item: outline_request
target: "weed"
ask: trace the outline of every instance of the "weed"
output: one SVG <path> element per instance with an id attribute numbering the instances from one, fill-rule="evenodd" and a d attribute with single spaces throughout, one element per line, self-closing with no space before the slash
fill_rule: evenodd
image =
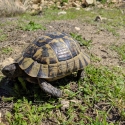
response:
<path id="1" fill-rule="evenodd" d="M 12 48 L 8 47 L 4 48 L 2 50 L 3 53 L 8 54 L 13 51 Z"/>
<path id="2" fill-rule="evenodd" d="M 32 21 L 31 20 L 28 24 L 24 25 L 24 24 L 20 26 L 21 29 L 25 31 L 32 31 L 40 29 L 45 30 L 47 29 L 41 25 L 36 23 Z"/>
<path id="3" fill-rule="evenodd" d="M 1 42 L 6 40 L 7 38 L 8 37 L 4 34 L 2 35 L 0 35 L 0 40 Z"/>
<path id="4" fill-rule="evenodd" d="M 99 58 L 93 54 L 91 54 L 91 61 L 98 62 L 102 61 L 101 60 L 101 58 Z"/>
<path id="5" fill-rule="evenodd" d="M 70 33 L 71 36 L 78 41 L 81 46 L 90 46 L 90 43 L 93 41 L 89 40 L 84 40 L 82 37 L 82 35 L 79 35 L 74 33 Z"/>
<path id="6" fill-rule="evenodd" d="M 6 117 L 10 125 L 20 124 L 21 125 L 26 125 L 30 124 L 30 125 L 34 124 L 38 125 L 40 124 L 42 119 L 45 117 L 44 114 L 47 113 L 53 109 L 57 107 L 53 105 L 52 105 L 48 103 L 49 104 L 45 103 L 47 104 L 36 106 L 38 105 L 33 105 L 31 101 L 27 102 L 29 101 L 25 98 L 22 99 L 24 100 L 19 100 L 14 104 L 13 109 L 14 114 L 13 115 L 9 112 L 7 112 Z"/>
<path id="7" fill-rule="evenodd" d="M 4 32 L 1 30 L 0 31 L 0 42 L 1 42 L 7 39 L 7 35 L 2 33 Z"/>

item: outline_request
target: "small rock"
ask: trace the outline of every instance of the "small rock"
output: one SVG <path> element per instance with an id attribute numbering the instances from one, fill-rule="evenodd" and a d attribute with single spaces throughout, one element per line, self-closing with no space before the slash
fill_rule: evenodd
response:
<path id="1" fill-rule="evenodd" d="M 98 1 L 96 1 L 96 6 L 99 8 L 103 8 L 105 6 L 102 4 Z"/>
<path id="2" fill-rule="evenodd" d="M 2 63 L 1 62 L 2 67 L 6 67 L 4 66 L 14 63 L 14 59 L 10 57 L 10 58 L 5 59 Z"/>
<path id="3" fill-rule="evenodd" d="M 33 4 L 32 7 L 33 10 L 39 10 L 39 8 L 38 4 Z"/>
<path id="4" fill-rule="evenodd" d="M 56 2 L 56 6 L 60 6 L 60 2 Z"/>
<path id="5" fill-rule="evenodd" d="M 75 28 L 78 32 L 80 29 L 79 27 L 75 27 Z"/>
<path id="6" fill-rule="evenodd" d="M 49 26 L 49 28 L 53 28 L 53 26 Z"/>
<path id="7" fill-rule="evenodd" d="M 86 0 L 86 4 L 89 5 L 93 4 L 94 2 L 94 0 Z"/>
<path id="8" fill-rule="evenodd" d="M 62 9 L 62 7 L 61 6 L 57 6 L 58 9 Z"/>
<path id="9" fill-rule="evenodd" d="M 100 16 L 96 16 L 95 21 L 99 22 L 102 21 L 102 17 Z"/>
<path id="10" fill-rule="evenodd" d="M 78 8 L 77 6 L 76 10 L 80 10 L 79 6 Z"/>
<path id="11" fill-rule="evenodd" d="M 81 100 L 73 99 L 69 101 L 72 102 L 76 104 L 81 104 L 83 102 Z"/>
<path id="12" fill-rule="evenodd" d="M 57 13 L 59 14 L 57 15 L 62 15 L 66 14 L 66 11 L 62 11 Z"/>
<path id="13" fill-rule="evenodd" d="M 80 7 L 80 5 L 79 5 L 75 2 L 73 2 L 72 5 L 74 7 Z"/>
<path id="14" fill-rule="evenodd" d="M 100 16 L 96 16 L 95 21 L 100 22 L 104 21 L 104 22 L 108 19 Z"/>
<path id="15" fill-rule="evenodd" d="M 63 5 L 64 6 L 68 6 L 68 3 L 64 2 Z"/>
<path id="16" fill-rule="evenodd" d="M 61 105 L 62 105 L 61 109 L 64 110 L 68 108 L 69 108 L 69 101 L 64 99 L 62 100 L 61 101 Z"/>

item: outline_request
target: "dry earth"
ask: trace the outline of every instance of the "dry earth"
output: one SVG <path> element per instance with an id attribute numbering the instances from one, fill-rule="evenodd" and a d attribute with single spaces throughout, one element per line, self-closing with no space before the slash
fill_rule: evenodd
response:
<path id="1" fill-rule="evenodd" d="M 115 51 L 111 51 L 110 48 L 111 45 L 116 45 L 121 44 L 125 42 L 125 34 L 124 29 L 120 29 L 116 32 L 119 33 L 119 37 L 116 36 L 106 30 L 102 28 L 101 31 L 98 26 L 98 21 L 97 24 L 90 24 L 84 23 L 78 20 L 66 21 L 53 21 L 48 24 L 45 24 L 46 29 L 45 31 L 41 30 L 33 31 L 24 31 L 16 28 L 16 20 L 17 22 L 18 18 L 2 18 L 4 19 L 0 19 L 1 25 L 6 23 L 6 21 L 11 21 L 13 25 L 6 25 L 2 27 L 1 28 L 7 36 L 7 40 L 0 42 L 0 48 L 2 51 L 2 48 L 9 47 L 13 50 L 9 55 L 4 53 L 0 54 L 0 66 L 2 69 L 2 65 L 5 59 L 11 57 L 14 59 L 20 54 L 23 49 L 24 48 L 36 38 L 41 36 L 42 35 L 46 32 L 50 32 L 55 31 L 64 32 L 69 34 L 72 32 L 82 35 L 82 37 L 86 40 L 92 40 L 92 43 L 88 53 L 90 55 L 92 54 L 96 56 L 101 60 L 98 63 L 98 65 L 102 65 L 113 66 L 118 66 L 122 65 L 116 52 Z M 80 30 L 78 31 L 74 28 L 76 27 L 80 27 Z"/>

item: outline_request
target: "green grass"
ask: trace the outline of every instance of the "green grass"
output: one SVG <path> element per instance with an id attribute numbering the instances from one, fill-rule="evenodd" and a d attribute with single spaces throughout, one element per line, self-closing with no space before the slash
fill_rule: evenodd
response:
<path id="1" fill-rule="evenodd" d="M 21 29 L 25 31 L 34 31 L 39 29 L 44 30 L 46 30 L 46 28 L 41 25 L 36 23 L 32 21 L 31 21 L 27 24 L 22 23 L 24 22 L 20 23 L 20 27 L 19 25 L 20 29 Z"/>
<path id="2" fill-rule="evenodd" d="M 6 40 L 7 39 L 7 35 L 2 32 L 4 31 L 0 29 L 0 42 L 2 42 Z"/>
<path id="3" fill-rule="evenodd" d="M 36 22 L 43 21 L 45 24 L 45 22 L 49 22 L 55 20 L 66 20 L 77 19 L 81 18 L 80 19 L 82 18 L 85 19 L 89 17 L 93 18 L 97 15 L 91 12 L 93 11 L 91 11 L 89 12 L 84 10 L 84 9 L 79 10 L 79 11 L 74 9 L 70 9 L 66 10 L 66 14 L 58 15 L 58 11 L 59 12 L 63 11 L 56 8 L 52 8 L 54 7 L 47 9 L 43 9 L 43 15 L 41 16 L 32 16 L 28 14 L 24 14 L 20 16 L 20 20 L 25 20 L 30 21 L 32 20 L 33 22 L 38 21 Z"/>
<path id="4" fill-rule="evenodd" d="M 71 36 L 78 41 L 81 46 L 85 46 L 89 47 L 91 45 L 89 44 L 93 42 L 90 40 L 85 40 L 81 37 L 83 36 L 75 33 L 70 33 Z"/>
<path id="5" fill-rule="evenodd" d="M 40 125 L 41 121 L 41 118 L 42 120 L 45 116 L 44 115 L 48 113 L 52 110 L 57 108 L 57 109 L 60 107 L 52 105 L 48 103 L 46 103 L 43 105 L 32 105 L 32 104 L 31 100 L 29 103 L 27 100 L 28 99 L 23 98 L 23 100 L 18 100 L 14 105 L 13 110 L 14 114 L 12 115 L 11 113 L 7 112 L 7 116 L 6 116 L 8 121 L 10 125 L 17 125 L 15 124 L 24 125 L 34 125 L 32 124 Z"/>
<path id="6" fill-rule="evenodd" d="M 125 95 L 125 90 L 124 92 L 125 87 L 124 82 L 125 84 L 125 80 L 124 78 L 125 74 L 122 73 L 122 69 L 113 67 L 115 68 L 110 69 L 107 67 L 97 67 L 90 65 L 85 70 L 86 74 L 85 75 L 84 81 L 79 81 L 78 85 L 77 92 L 73 92 L 69 84 L 67 85 L 62 87 L 62 89 L 66 92 L 67 88 L 68 89 L 67 93 L 63 97 L 58 100 L 53 98 L 47 98 L 45 102 L 41 97 L 41 102 L 37 103 L 34 103 L 26 98 L 18 99 L 13 108 L 12 113 L 10 112 L 7 113 L 6 118 L 10 125 L 21 124 L 27 125 L 29 124 L 33 125 L 31 124 L 39 125 L 42 120 L 43 124 L 46 120 L 51 123 L 59 124 L 63 125 L 76 124 L 76 125 L 89 123 L 87 124 L 90 125 L 114 125 L 114 123 L 109 124 L 108 119 L 109 115 L 113 115 L 112 112 L 114 109 L 118 109 L 118 114 L 120 114 L 121 118 L 119 119 L 124 119 L 125 117 L 124 111 Z M 63 103 L 62 105 L 61 101 L 65 101 L 69 103 L 70 106 L 65 109 L 65 110 L 62 109 Z M 89 111 L 94 116 L 92 117 L 88 115 L 90 115 Z M 100 108 L 102 104 L 103 108 Z"/>
<path id="7" fill-rule="evenodd" d="M 125 62 L 125 44 L 121 44 L 123 45 L 119 45 L 117 46 L 113 45 L 110 47 L 111 49 L 116 51 L 119 55 L 122 61 Z"/>
<path id="8" fill-rule="evenodd" d="M 8 54 L 13 51 L 12 48 L 8 47 L 2 49 L 2 53 L 7 54 Z"/>
<path id="9" fill-rule="evenodd" d="M 0 35 L 0 42 L 2 42 L 6 40 L 7 38 L 8 37 L 4 34 Z"/>

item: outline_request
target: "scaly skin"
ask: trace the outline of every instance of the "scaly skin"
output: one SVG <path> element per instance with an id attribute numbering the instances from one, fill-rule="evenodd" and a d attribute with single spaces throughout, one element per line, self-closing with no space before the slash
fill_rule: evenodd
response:
<path id="1" fill-rule="evenodd" d="M 42 79 L 38 79 L 38 82 L 41 89 L 47 93 L 50 94 L 55 97 L 59 97 L 58 98 L 62 96 L 62 91 L 53 86 L 49 83 Z"/>

